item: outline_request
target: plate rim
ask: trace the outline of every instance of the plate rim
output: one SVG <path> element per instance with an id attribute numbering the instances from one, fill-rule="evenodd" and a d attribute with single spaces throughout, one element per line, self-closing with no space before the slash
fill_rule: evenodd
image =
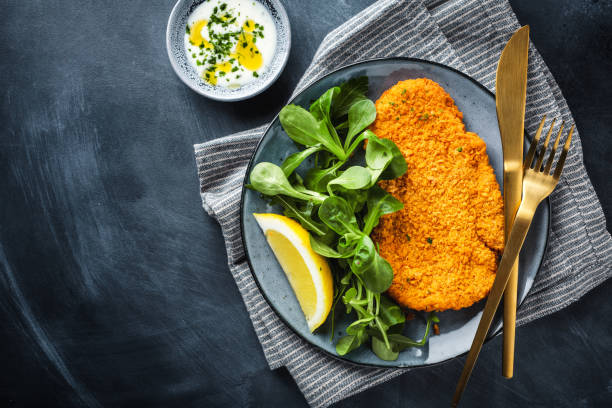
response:
<path id="1" fill-rule="evenodd" d="M 326 355 L 336 359 L 359 367 L 393 369 L 398 368 L 411 368 L 409 369 L 437 366 L 467 355 L 469 350 L 457 355 L 437 362 L 413 365 L 396 365 L 392 366 L 365 362 L 358 362 L 333 353 L 319 346 L 293 328 L 276 309 L 261 286 L 259 280 L 254 272 L 245 238 L 244 209 L 244 200 L 247 189 L 245 187 L 248 183 L 249 169 L 252 168 L 255 156 L 272 125 L 279 117 L 280 110 L 269 122 L 253 151 L 246 166 L 243 180 L 239 206 L 241 240 L 244 250 L 246 260 L 256 285 L 266 302 L 280 320 L 295 334 L 310 345 Z M 412 62 L 437 66 L 452 71 L 467 79 L 476 85 L 492 97 L 496 95 L 475 79 L 461 71 L 447 65 L 432 61 L 410 57 L 396 56 L 398 57 L 386 57 L 367 59 L 344 65 L 329 72 L 315 79 L 287 101 L 285 105 L 289 104 L 318 82 L 344 69 L 373 62 L 392 61 Z M 549 197 L 544 200 L 548 208 L 546 220 L 547 224 L 543 253 L 534 276 L 534 280 L 540 272 L 545 257 L 548 251 L 551 229 L 551 217 L 552 209 Z M 488 333 L 485 343 L 502 333 L 503 323 Z M 517 309 L 521 306 L 534 284 L 526 291 L 524 298 L 517 301 Z M 532 139 L 525 130 L 524 135 L 531 143 Z"/>

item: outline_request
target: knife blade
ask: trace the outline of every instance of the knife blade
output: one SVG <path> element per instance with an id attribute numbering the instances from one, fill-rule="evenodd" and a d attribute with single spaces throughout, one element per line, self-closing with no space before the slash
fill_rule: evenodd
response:
<path id="1" fill-rule="evenodd" d="M 522 181 L 523 171 L 522 167 L 523 157 L 524 123 L 526 96 L 529 37 L 529 26 L 525 25 L 515 32 L 504 48 L 499 61 L 496 78 L 496 107 L 502 144 L 504 164 L 503 191 L 505 226 L 505 238 L 507 241 L 514 219 L 514 215 L 521 201 Z M 512 269 L 504 294 L 504 317 L 502 375 L 510 379 L 513 375 L 518 273 L 518 258 Z"/>

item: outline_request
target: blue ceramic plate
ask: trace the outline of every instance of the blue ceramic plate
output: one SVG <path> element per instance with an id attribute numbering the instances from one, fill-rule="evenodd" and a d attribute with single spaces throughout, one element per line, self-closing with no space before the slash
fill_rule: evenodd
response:
<path id="1" fill-rule="evenodd" d="M 330 342 L 329 323 L 325 324 L 314 334 L 309 331 L 297 300 L 281 268 L 276 260 L 252 214 L 264 212 L 280 212 L 278 208 L 268 205 L 257 192 L 244 188 L 241 206 L 241 227 L 248 261 L 261 290 L 271 306 L 285 323 L 307 341 L 332 355 L 358 364 L 384 367 L 411 367 L 435 364 L 463 354 L 469 350 L 484 306 L 484 300 L 466 309 L 438 313 L 440 320 L 440 335 L 432 336 L 426 346 L 419 348 L 410 348 L 400 353 L 398 360 L 387 362 L 376 357 L 367 345 L 342 357 L 337 355 L 334 343 Z M 467 130 L 477 133 L 486 143 L 490 162 L 501 187 L 503 180 L 503 159 L 500 135 L 497 121 L 494 95 L 477 82 L 466 75 L 446 66 L 417 59 L 392 58 L 366 61 L 342 68 L 325 76 L 300 93 L 290 102 L 306 107 L 329 88 L 340 84 L 354 77 L 365 76 L 369 78 L 369 97 L 374 101 L 387 89 L 401 80 L 424 77 L 436 81 L 448 92 L 464 115 L 464 120 Z M 548 201 L 541 205 L 536 213 L 520 257 L 518 291 L 519 303 L 525 298 L 539 269 L 546 249 L 550 219 L 550 207 Z M 265 161 L 272 162 L 280 165 L 283 159 L 297 150 L 295 144 L 285 135 L 277 116 L 268 128 L 257 148 L 247 169 L 247 177 L 255 163 Z M 417 312 L 417 318 L 407 323 L 407 335 L 416 339 L 421 338 L 425 328 L 424 315 Z M 338 305 L 336 336 L 352 321 L 343 311 L 343 305 Z M 501 330 L 501 320 L 498 316 L 492 327 L 490 338 Z"/>

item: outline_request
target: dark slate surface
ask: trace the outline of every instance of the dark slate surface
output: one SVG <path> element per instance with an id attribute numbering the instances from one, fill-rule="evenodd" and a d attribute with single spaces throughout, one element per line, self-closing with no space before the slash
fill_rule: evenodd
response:
<path id="1" fill-rule="evenodd" d="M 173 3 L 144 1 L 90 2 L 55 1 L 3 2 L 0 19 L 0 406 L 305 406 L 305 401 L 285 369 L 269 371 L 228 268 L 218 226 L 201 208 L 191 144 L 265 123 L 279 110 L 309 62 L 324 34 L 370 3 L 364 1 L 287 1 L 294 43 L 289 63 L 279 81 L 267 92 L 250 101 L 226 104 L 206 100 L 185 87 L 171 71 L 164 44 L 165 24 Z M 612 306 L 609 301 L 612 285 L 609 281 L 564 311 L 518 329 L 516 378 L 510 381 L 500 378 L 500 338 L 493 340 L 484 349 L 464 400 L 466 406 L 609 406 L 612 402 Z M 522 23 L 531 24 L 531 36 L 563 89 L 581 132 L 587 168 L 607 214 L 608 226 L 612 220 L 612 143 L 609 132 L 612 127 L 612 4 L 605 0 L 511 1 Z M 459 360 L 435 367 L 420 369 L 336 405 L 340 407 L 447 406 L 463 363 Z"/>

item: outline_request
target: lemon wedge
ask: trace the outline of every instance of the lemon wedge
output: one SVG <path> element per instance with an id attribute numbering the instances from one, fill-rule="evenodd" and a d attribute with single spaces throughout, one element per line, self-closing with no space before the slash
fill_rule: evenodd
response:
<path id="1" fill-rule="evenodd" d="M 333 281 L 330 268 L 325 259 L 311 249 L 309 233 L 299 223 L 285 216 L 269 213 L 271 214 L 253 214 L 257 222 L 264 233 L 270 246 L 287 277 L 297 298 L 311 332 L 324 323 L 332 307 L 333 293 Z"/>

